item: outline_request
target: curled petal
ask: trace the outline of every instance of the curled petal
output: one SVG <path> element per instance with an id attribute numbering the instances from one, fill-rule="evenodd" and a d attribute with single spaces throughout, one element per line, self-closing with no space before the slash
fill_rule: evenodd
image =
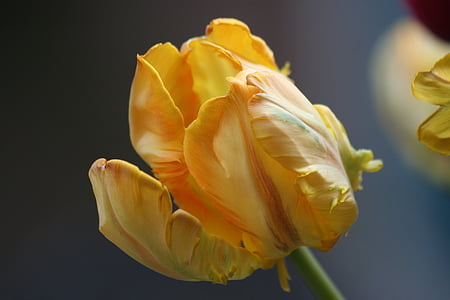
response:
<path id="1" fill-rule="evenodd" d="M 438 105 L 450 105 L 450 54 L 448 54 L 436 63 L 430 72 L 419 72 L 413 81 L 412 88 L 414 95 L 419 99 L 425 102 Z"/>
<path id="2" fill-rule="evenodd" d="M 419 140 L 423 142 L 429 149 L 440 154 L 445 155 L 450 155 L 450 107 L 446 106 L 440 108 L 427 119 L 419 126 L 418 132 L 418 136 Z"/>
<path id="3" fill-rule="evenodd" d="M 138 63 L 135 75 L 131 89 L 129 115 L 131 141 L 134 147 L 139 154 L 153 169 L 155 174 L 168 185 L 167 181 L 177 181 L 187 176 L 183 160 L 183 153 L 184 125 L 183 117 L 164 85 L 158 73 L 153 66 L 148 63 L 143 57 L 137 56 Z"/>
<path id="4" fill-rule="evenodd" d="M 180 209 L 172 214 L 172 207 L 169 193 L 165 187 L 155 179 L 141 171 L 136 167 L 123 161 L 98 159 L 91 167 L 89 175 L 97 202 L 100 220 L 100 231 L 110 240 L 125 252 L 139 262 L 163 275 L 182 280 L 196 281 L 201 280 L 225 284 L 228 280 L 245 278 L 253 272 L 259 265 L 254 257 L 243 248 L 231 246 L 218 237 L 210 235 L 204 231 L 200 222 L 190 214 Z"/>
<path id="5" fill-rule="evenodd" d="M 204 39 L 193 39 L 184 44 L 181 51 L 192 71 L 194 82 L 193 89 L 199 97 L 201 104 L 212 98 L 226 95 L 229 88 L 229 83 L 226 77 L 232 77 L 242 70 L 242 65 L 229 51 Z"/>
<path id="6" fill-rule="evenodd" d="M 193 91 L 193 80 L 190 68 L 189 66 L 175 47 L 169 43 L 168 43 L 154 45 L 142 58 L 146 60 L 157 72 L 161 79 L 165 88 L 182 114 L 184 119 L 184 123 L 186 126 L 192 122 L 196 117 L 199 106 L 199 100 L 197 96 Z"/>
<path id="7" fill-rule="evenodd" d="M 262 65 L 274 70 L 278 70 L 272 51 L 261 38 L 252 35 L 247 25 L 235 19 L 218 18 L 212 21 L 206 28 L 206 38 L 212 42 L 232 51 L 234 53 L 254 63 Z"/>
<path id="8" fill-rule="evenodd" d="M 337 141 L 340 155 L 352 186 L 353 190 L 361 189 L 362 171 L 369 172 L 377 172 L 382 168 L 383 164 L 381 160 L 374 160 L 372 150 L 363 149 L 355 150 L 351 144 L 346 133 L 345 129 L 342 124 L 328 107 L 323 105 L 313 105 L 319 113 L 326 125 Z"/>
<path id="9" fill-rule="evenodd" d="M 297 186 L 299 194 L 297 208 L 295 212 L 298 221 L 297 225 L 301 230 L 301 236 L 304 244 L 318 249 L 324 251 L 330 250 L 335 244 L 342 233 L 346 233 L 355 221 L 358 215 L 358 209 L 354 198 L 353 193 L 348 184 L 343 184 L 342 181 L 335 182 L 336 177 L 339 181 L 342 175 L 334 166 L 321 165 L 317 170 L 311 169 L 309 173 L 300 174 L 297 178 Z"/>

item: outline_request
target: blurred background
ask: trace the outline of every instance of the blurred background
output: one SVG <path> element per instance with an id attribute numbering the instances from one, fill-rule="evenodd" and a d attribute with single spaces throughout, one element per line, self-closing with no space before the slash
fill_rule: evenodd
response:
<path id="1" fill-rule="evenodd" d="M 385 168 L 377 174 L 364 174 L 364 191 L 355 192 L 361 214 L 347 237 L 341 239 L 333 250 L 327 253 L 314 252 L 348 299 L 448 299 L 450 292 L 450 194 L 432 183 L 402 161 L 401 155 L 391 143 L 376 112 L 369 79 L 371 57 L 378 39 L 399 19 L 409 14 L 401 2 L 389 0 L 307 1 L 236 0 L 220 1 L 44 1 L 27 2 L 17 1 L 2 9 L 0 31 L 2 40 L 1 53 L 2 144 L 1 151 L 3 175 L 2 179 L 1 258 L 2 262 L 1 299 L 205 299 L 314 299 L 291 264 L 287 265 L 292 276 L 290 293 L 284 293 L 278 285 L 276 270 L 257 271 L 246 280 L 230 282 L 227 286 L 176 281 L 162 276 L 133 261 L 99 233 L 97 211 L 87 172 L 92 162 L 99 157 L 123 159 L 149 170 L 131 147 L 128 132 L 128 95 L 135 68 L 135 53 L 142 54 L 155 43 L 169 41 L 179 47 L 187 38 L 204 34 L 204 27 L 215 17 L 236 17 L 247 23 L 254 34 L 263 37 L 274 52 L 279 66 L 289 61 L 296 84 L 312 102 L 329 105 L 344 124 L 355 148 L 371 148 L 376 157 L 384 160 Z"/>

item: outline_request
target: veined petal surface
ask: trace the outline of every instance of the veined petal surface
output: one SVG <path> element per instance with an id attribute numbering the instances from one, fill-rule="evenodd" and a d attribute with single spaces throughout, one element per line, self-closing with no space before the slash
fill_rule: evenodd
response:
<path id="1" fill-rule="evenodd" d="M 97 201 L 100 221 L 100 231 L 110 240 L 125 252 L 136 260 L 148 267 L 164 275 L 177 279 L 194 281 L 202 280 L 225 284 L 228 280 L 245 278 L 260 266 L 255 257 L 243 248 L 231 246 L 218 237 L 207 234 L 198 219 L 183 210 L 178 210 L 173 213 L 169 192 L 159 181 L 142 172 L 136 167 L 123 161 L 99 159 L 91 167 L 89 175 Z"/>
<path id="2" fill-rule="evenodd" d="M 258 90 L 253 87 L 247 87 L 245 83 L 232 82 L 229 96 L 210 100 L 202 106 L 198 119 L 186 130 L 185 149 L 186 162 L 189 170 L 200 186 L 210 198 L 217 209 L 230 223 L 235 225 L 243 232 L 242 239 L 246 248 L 250 251 L 262 257 L 278 258 L 287 255 L 291 245 L 285 243 L 291 243 L 295 238 L 281 239 L 277 233 L 278 224 L 274 222 L 276 218 L 272 215 L 275 211 L 282 214 L 284 211 L 273 206 L 268 208 L 267 201 L 279 205 L 283 204 L 279 199 L 279 194 L 263 166 L 254 147 L 253 135 L 249 127 L 245 100 Z M 289 224 L 285 224 L 284 230 L 290 229 Z M 284 216 L 279 216 L 278 223 L 282 221 Z"/>
<path id="3" fill-rule="evenodd" d="M 312 128 L 320 135 L 328 139 L 329 133 L 323 125 L 317 112 L 314 108 L 311 103 L 295 85 L 285 76 L 279 73 L 271 71 L 264 71 L 262 72 L 255 72 L 247 75 L 247 83 L 258 88 L 267 98 L 271 98 L 274 103 L 285 111 L 300 119 L 310 128 Z"/>
<path id="4" fill-rule="evenodd" d="M 310 102 L 285 79 L 267 72 L 247 76 L 249 82 L 259 87 L 264 93 L 256 94 L 249 103 L 249 111 L 251 118 L 251 124 L 256 138 L 268 154 L 286 168 L 296 173 L 297 199 L 290 199 L 296 203 L 296 210 L 290 210 L 291 217 L 299 234 L 302 244 L 324 250 L 329 250 L 337 240 L 341 233 L 346 232 L 356 219 L 357 213 L 357 208 L 349 181 L 340 157 L 337 143 Z"/>

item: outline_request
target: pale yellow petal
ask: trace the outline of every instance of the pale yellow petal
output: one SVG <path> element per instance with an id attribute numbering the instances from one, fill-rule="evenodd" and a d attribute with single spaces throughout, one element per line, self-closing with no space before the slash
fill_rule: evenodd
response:
<path id="1" fill-rule="evenodd" d="M 189 170 L 200 186 L 212 200 L 215 206 L 229 222 L 243 231 L 243 241 L 246 248 L 263 257 L 279 257 L 287 255 L 294 238 L 285 238 L 286 232 L 279 233 L 282 221 L 286 221 L 282 229 L 286 231 L 290 228 L 279 200 L 280 196 L 267 172 L 261 162 L 253 146 L 252 134 L 247 120 L 245 102 L 236 98 L 239 94 L 244 98 L 249 97 L 249 91 L 232 92 L 230 97 L 218 98 L 209 101 L 202 106 L 197 120 L 193 122 L 186 132 L 185 147 L 186 160 Z M 245 85 L 241 85 L 242 90 L 246 89 Z M 237 88 L 234 83 L 231 89 Z"/>
<path id="2" fill-rule="evenodd" d="M 304 122 L 308 126 L 316 131 L 320 135 L 326 138 L 330 138 L 330 134 L 321 121 L 318 113 L 314 108 L 311 103 L 296 86 L 292 83 L 290 79 L 283 75 L 272 71 L 250 73 L 247 77 L 247 81 L 249 85 L 252 85 L 260 89 L 267 98 L 275 99 L 276 105 Z"/>
<path id="3" fill-rule="evenodd" d="M 358 214 L 358 208 L 352 190 L 339 171 L 335 167 L 327 165 L 321 165 L 319 170 L 298 177 L 297 185 L 299 193 L 297 210 L 295 212 L 298 221 L 297 226 L 300 228 L 301 236 L 304 245 L 324 251 L 330 250 L 335 244 L 342 234 L 348 232 L 352 224 L 356 221 Z"/>
<path id="4" fill-rule="evenodd" d="M 349 140 L 344 127 L 334 114 L 327 106 L 321 105 L 313 105 L 319 113 L 327 127 L 336 139 L 340 155 L 352 186 L 352 190 L 362 189 L 361 184 L 363 171 L 368 172 L 377 172 L 382 168 L 383 164 L 381 160 L 374 160 L 372 150 L 363 149 L 355 150 Z"/>
<path id="5" fill-rule="evenodd" d="M 450 107 L 441 107 L 419 126 L 418 132 L 418 136 L 419 140 L 423 142 L 429 149 L 440 154 L 445 155 L 450 155 Z"/>
<path id="6" fill-rule="evenodd" d="M 316 128 L 312 127 L 307 123 L 280 107 L 278 104 L 280 100 L 269 95 L 265 94 L 258 94 L 253 97 L 249 103 L 249 112 L 251 116 L 252 128 L 257 139 L 269 155 L 275 159 L 285 167 L 299 173 L 309 172 L 311 167 L 317 164 L 332 163 L 337 161 L 336 151 L 329 151 L 328 148 L 332 148 L 333 145 L 328 145 L 328 141 L 316 131 Z"/>
<path id="7" fill-rule="evenodd" d="M 153 66 L 158 73 L 163 83 L 165 88 L 168 92 L 176 105 L 183 114 L 185 126 L 186 125 L 190 124 L 196 117 L 199 106 L 199 101 L 198 97 L 193 91 L 193 80 L 191 71 L 189 66 L 175 47 L 169 43 L 168 43 L 154 45 L 143 57 L 147 62 Z"/>
<path id="8" fill-rule="evenodd" d="M 290 219 L 293 220 L 302 244 L 324 250 L 330 250 L 341 234 L 346 232 L 356 219 L 357 215 L 357 208 L 349 180 L 339 154 L 338 145 L 334 137 L 323 122 L 319 114 L 300 92 L 296 92 L 290 85 L 277 80 L 269 73 L 250 74 L 247 79 L 265 92 L 255 95 L 249 103 L 248 107 L 253 131 L 257 140 L 268 154 L 287 169 L 294 171 L 297 175 L 296 184 L 298 196 L 290 201 L 295 202 L 294 209 L 289 209 Z"/>
<path id="9" fill-rule="evenodd" d="M 233 19 L 220 18 L 212 21 L 206 28 L 206 38 L 212 42 L 221 46 L 254 63 L 260 64 L 274 70 L 279 70 L 275 62 L 272 51 L 261 38 L 252 35 L 247 25 L 240 21 Z"/>
<path id="10" fill-rule="evenodd" d="M 284 76 L 273 72 L 257 72 L 247 76 L 248 83 L 257 87 L 264 92 L 255 95 L 247 105 L 251 116 L 252 128 L 257 139 L 268 153 L 285 167 L 298 173 L 309 172 L 309 167 L 317 163 L 324 164 L 334 163 L 338 166 L 340 158 L 337 149 L 337 144 L 313 106 L 299 90 Z"/>
<path id="11" fill-rule="evenodd" d="M 190 214 L 182 210 L 178 210 L 172 214 L 172 207 L 169 193 L 165 187 L 155 179 L 141 171 L 136 167 L 123 161 L 98 159 L 92 166 L 89 174 L 97 202 L 100 220 L 100 231 L 110 240 L 130 256 L 150 268 L 162 274 L 176 279 L 187 280 L 201 280 L 224 283 L 228 280 L 245 278 L 260 266 L 256 259 L 243 248 L 231 246 L 218 237 L 207 234 L 198 220 Z"/>
<path id="12" fill-rule="evenodd" d="M 183 160 L 183 154 L 184 124 L 182 115 L 164 85 L 158 73 L 153 66 L 148 63 L 143 57 L 137 56 L 138 63 L 130 94 L 130 106 L 129 116 L 131 140 L 134 147 L 141 157 L 152 167 L 155 174 L 167 184 L 172 185 L 167 181 L 176 181 L 187 176 Z"/>
<path id="13" fill-rule="evenodd" d="M 287 269 L 286 266 L 285 261 L 284 259 L 280 259 L 277 263 L 277 267 L 279 282 L 282 289 L 286 292 L 290 292 L 290 288 L 289 281 L 291 279 Z"/>
<path id="14" fill-rule="evenodd" d="M 413 82 L 412 87 L 414 95 L 419 99 L 425 102 L 438 105 L 450 105 L 450 54 L 447 54 L 446 56 L 437 62 L 430 72 L 419 72 L 416 76 Z"/>
<path id="15" fill-rule="evenodd" d="M 229 51 L 204 39 L 194 39 L 185 43 L 182 48 L 182 54 L 191 68 L 194 82 L 193 89 L 199 97 L 201 104 L 212 98 L 226 95 L 229 88 L 229 83 L 226 77 L 232 77 L 242 70 L 242 65 Z"/>

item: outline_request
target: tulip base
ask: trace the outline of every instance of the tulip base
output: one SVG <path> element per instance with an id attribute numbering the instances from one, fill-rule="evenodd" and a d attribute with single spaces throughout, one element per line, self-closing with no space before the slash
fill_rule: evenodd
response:
<path id="1" fill-rule="evenodd" d="M 306 283 L 318 300 L 345 300 L 344 296 L 340 292 L 312 253 L 308 247 L 299 247 L 290 254 L 290 258 L 299 271 Z"/>

